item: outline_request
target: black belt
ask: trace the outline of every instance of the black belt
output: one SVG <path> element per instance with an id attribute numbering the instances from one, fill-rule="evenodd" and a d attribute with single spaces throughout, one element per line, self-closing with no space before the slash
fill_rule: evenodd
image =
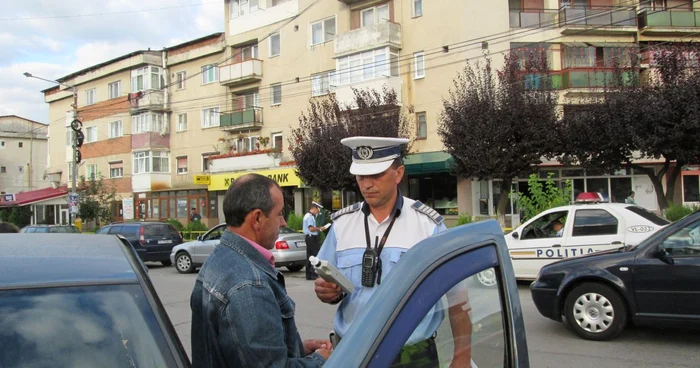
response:
<path id="1" fill-rule="evenodd" d="M 311 237 L 317 237 L 318 235 L 307 234 L 304 236 Z"/>

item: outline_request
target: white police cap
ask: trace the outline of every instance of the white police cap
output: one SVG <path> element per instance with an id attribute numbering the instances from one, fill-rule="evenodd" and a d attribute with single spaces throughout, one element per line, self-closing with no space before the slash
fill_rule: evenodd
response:
<path id="1" fill-rule="evenodd" d="M 359 136 L 346 138 L 341 140 L 342 144 L 352 149 L 352 157 L 353 161 L 350 168 L 350 173 L 354 175 L 373 175 L 381 173 L 387 170 L 396 158 L 401 157 L 401 144 L 406 144 L 410 141 L 405 138 L 369 137 Z"/>
<path id="2" fill-rule="evenodd" d="M 314 201 L 312 201 L 312 206 L 314 206 L 320 209 L 321 209 L 325 208 L 320 204 Z"/>

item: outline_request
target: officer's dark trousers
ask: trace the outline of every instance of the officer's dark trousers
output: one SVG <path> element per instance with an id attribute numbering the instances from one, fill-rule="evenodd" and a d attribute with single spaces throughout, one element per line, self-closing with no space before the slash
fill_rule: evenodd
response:
<path id="1" fill-rule="evenodd" d="M 306 269 L 306 280 L 313 280 L 318 277 L 313 267 L 308 260 L 309 256 L 317 256 L 320 250 L 320 246 L 318 243 L 318 235 L 305 235 L 306 249 L 306 254 L 307 260 Z"/>

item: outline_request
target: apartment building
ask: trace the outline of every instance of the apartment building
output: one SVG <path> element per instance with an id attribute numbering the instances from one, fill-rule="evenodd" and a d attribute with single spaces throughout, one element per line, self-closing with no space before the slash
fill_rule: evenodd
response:
<path id="1" fill-rule="evenodd" d="M 225 31 L 158 51 L 139 51 L 63 77 L 61 83 L 79 86 L 79 112 L 86 135 L 80 172 L 90 178 L 101 172 L 118 186 L 121 197 L 133 199 L 135 218 L 178 218 L 186 221 L 188 209 L 195 207 L 210 224 L 223 220 L 221 205 L 224 192 L 234 178 L 252 171 L 273 177 L 283 188 L 288 209 L 302 214 L 314 199 L 335 210 L 356 200 L 353 193 L 334 191 L 325 193 L 308 187 L 296 176 L 287 138 L 311 100 L 333 93 L 340 103 L 351 103 L 353 88 L 393 88 L 406 106 L 412 106 L 416 140 L 413 154 L 405 160 L 407 177 L 401 187 L 404 194 L 429 204 L 453 222 L 459 212 L 492 217 L 500 190 L 523 190 L 524 180 L 504 189 L 497 180 L 480 181 L 449 175 L 449 156 L 444 153 L 437 131 L 442 99 L 467 61 L 476 62 L 488 51 L 499 69 L 503 53 L 511 50 L 524 58 L 534 55 L 547 55 L 565 114 L 584 97 L 601 89 L 615 62 L 627 63 L 635 57 L 643 58 L 643 68 L 654 67 L 647 51 L 649 45 L 694 40 L 700 30 L 698 9 L 691 0 L 646 1 L 610 0 L 513 0 L 488 3 L 409 0 L 224 0 Z M 553 173 L 557 179 L 572 179 L 576 191 L 603 191 L 622 201 L 630 190 L 637 191 L 637 201 L 649 209 L 658 209 L 649 178 L 626 170 L 610 175 L 544 161 L 542 175 Z M 70 91 L 60 86 L 45 91 L 52 121 L 69 121 Z M 50 167 L 68 182 L 69 146 L 52 142 Z M 49 133 L 70 138 L 70 133 L 59 124 Z"/>
<path id="2" fill-rule="evenodd" d="M 0 194 L 14 194 L 48 186 L 49 184 L 44 175 L 47 164 L 47 125 L 18 116 L 10 115 L 8 116 L 0 116 Z"/>

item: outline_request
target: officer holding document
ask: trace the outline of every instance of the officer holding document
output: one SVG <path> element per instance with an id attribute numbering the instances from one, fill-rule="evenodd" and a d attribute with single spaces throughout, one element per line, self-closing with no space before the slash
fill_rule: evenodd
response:
<path id="1" fill-rule="evenodd" d="M 367 311 L 365 305 L 373 293 L 392 270 L 403 254 L 420 241 L 446 229 L 443 217 L 434 210 L 418 201 L 403 197 L 398 187 L 403 178 L 405 169 L 401 155 L 401 145 L 408 143 L 409 139 L 377 137 L 353 137 L 340 140 L 352 153 L 351 171 L 365 200 L 345 208 L 332 215 L 333 224 L 318 255 L 318 259 L 327 261 L 338 269 L 353 285 L 352 292 L 347 293 L 337 285 L 320 278 L 315 281 L 315 292 L 322 302 L 339 305 L 334 320 L 334 331 L 341 339 L 356 318 Z M 455 341 L 452 367 L 471 366 L 471 333 L 472 327 L 466 290 L 460 290 L 458 301 L 453 295 L 449 302 L 449 312 L 439 305 L 433 307 L 406 342 L 402 351 L 396 358 L 391 367 L 438 367 L 438 359 L 435 338 L 438 329 L 448 313 Z M 447 300 L 452 296 L 448 293 Z"/>

